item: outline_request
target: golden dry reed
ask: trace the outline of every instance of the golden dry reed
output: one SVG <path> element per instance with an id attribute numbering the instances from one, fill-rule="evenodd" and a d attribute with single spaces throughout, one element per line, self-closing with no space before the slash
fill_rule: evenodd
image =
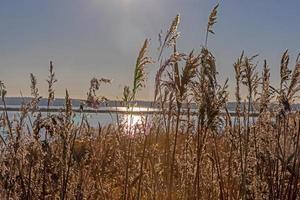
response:
<path id="1" fill-rule="evenodd" d="M 6 89 L 4 83 L 0 81 L 0 93 L 4 108 L 0 121 L 1 128 L 6 131 L 0 134 L 0 199 L 122 199 L 126 200 L 139 199 L 219 199 L 223 200 L 240 199 L 300 199 L 300 187 L 299 183 L 300 169 L 300 112 L 293 109 L 292 105 L 296 100 L 300 87 L 300 62 L 298 58 L 293 69 L 289 69 L 290 61 L 288 51 L 284 52 L 280 65 L 280 86 L 270 86 L 270 70 L 266 60 L 263 64 L 263 71 L 261 76 L 257 69 L 256 56 L 245 56 L 244 51 L 233 65 L 235 85 L 235 115 L 231 114 L 227 108 L 228 101 L 227 80 L 223 85 L 218 82 L 216 59 L 208 47 L 209 36 L 214 33 L 213 29 L 217 19 L 218 5 L 213 8 L 208 20 L 204 45 L 200 50 L 187 53 L 178 51 L 177 45 L 180 16 L 175 17 L 166 33 L 159 33 L 158 57 L 156 63 L 148 56 L 149 40 L 145 40 L 138 55 L 134 71 L 133 86 L 124 86 L 123 102 L 128 108 L 133 105 L 139 90 L 144 87 L 146 78 L 145 67 L 150 64 L 157 67 L 153 108 L 158 108 L 161 112 L 145 117 L 139 124 L 134 124 L 129 120 L 118 120 L 116 124 L 94 127 L 89 124 L 84 110 L 86 106 L 97 108 L 101 102 L 107 101 L 106 97 L 98 95 L 101 85 L 110 83 L 111 80 L 92 78 L 87 94 L 87 98 L 80 110 L 80 122 L 75 124 L 71 98 L 66 89 L 65 106 L 59 113 L 50 113 L 49 109 L 55 97 L 55 87 L 56 81 L 53 64 L 50 62 L 48 85 L 47 115 L 42 115 L 39 106 L 41 99 L 37 85 L 38 81 L 34 75 L 30 74 L 32 100 L 22 103 L 19 118 L 9 118 L 6 103 Z"/>

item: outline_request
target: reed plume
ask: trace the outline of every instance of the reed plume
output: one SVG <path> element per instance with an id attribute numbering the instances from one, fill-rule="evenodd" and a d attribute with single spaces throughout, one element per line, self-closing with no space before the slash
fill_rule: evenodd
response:
<path id="1" fill-rule="evenodd" d="M 161 39 L 161 34 L 159 34 L 159 39 L 160 43 L 159 52 L 158 61 L 160 60 L 164 50 L 167 47 L 171 47 L 175 45 L 176 43 L 176 41 L 180 34 L 177 29 L 180 22 L 180 16 L 178 13 L 175 18 L 173 20 L 170 27 L 167 31 L 166 33 L 163 42 Z"/>
<path id="2" fill-rule="evenodd" d="M 209 16 L 206 30 L 205 45 L 206 48 L 207 46 L 209 33 L 214 34 L 216 33 L 213 31 L 213 27 L 214 25 L 217 21 L 217 12 L 218 12 L 217 10 L 219 6 L 219 4 L 217 4 L 212 10 Z"/>
<path id="3" fill-rule="evenodd" d="M 133 84 L 132 95 L 131 99 L 134 100 L 137 92 L 139 89 L 145 86 L 145 77 L 146 79 L 145 72 L 145 66 L 152 63 L 152 61 L 150 57 L 146 55 L 149 47 L 149 41 L 150 40 L 146 39 L 138 55 L 136 62 L 134 73 L 134 80 Z"/>

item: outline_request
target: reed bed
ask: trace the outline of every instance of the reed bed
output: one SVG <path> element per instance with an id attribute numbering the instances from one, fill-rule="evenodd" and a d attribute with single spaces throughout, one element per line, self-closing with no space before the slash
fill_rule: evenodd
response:
<path id="1" fill-rule="evenodd" d="M 61 112 L 54 114 L 48 112 L 46 116 L 41 115 L 38 104 L 41 98 L 38 90 L 36 76 L 30 74 L 32 101 L 22 103 L 19 119 L 10 119 L 6 110 L 1 114 L 0 125 L 7 131 L 1 135 L 0 148 L 0 199 L 153 199 L 289 199 L 300 199 L 300 112 L 292 110 L 291 106 L 296 100 L 300 85 L 300 60 L 297 59 L 293 69 L 289 68 L 290 59 L 287 51 L 283 54 L 279 68 L 281 80 L 279 86 L 271 86 L 269 68 L 266 60 L 263 64 L 263 71 L 261 75 L 257 70 L 256 56 L 245 56 L 244 51 L 233 65 L 235 85 L 236 116 L 231 116 L 226 107 L 228 102 L 227 81 L 223 84 L 219 83 L 216 63 L 216 59 L 208 46 L 209 39 L 214 33 L 213 29 L 217 19 L 218 4 L 213 9 L 209 17 L 206 32 L 205 45 L 199 50 L 186 53 L 177 50 L 177 41 L 180 35 L 178 31 L 180 15 L 176 16 L 165 34 L 160 34 L 160 46 L 156 62 L 148 56 L 149 40 L 145 40 L 136 60 L 133 85 L 124 87 L 123 98 L 124 106 L 130 107 L 140 89 L 145 85 L 146 76 L 145 69 L 147 65 L 157 66 L 157 74 L 155 80 L 154 106 L 163 112 L 146 117 L 139 124 L 131 124 L 131 120 L 120 120 L 116 123 L 105 126 L 91 127 L 84 112 L 85 106 L 97 108 L 99 103 L 108 100 L 103 96 L 98 95 L 100 86 L 110 84 L 110 80 L 92 78 L 85 103 L 81 107 L 81 120 L 78 124 L 74 122 L 71 100 L 67 90 L 65 98 L 65 107 Z M 53 104 L 56 80 L 53 65 L 51 61 L 48 80 L 48 108 Z M 6 91 L 4 83 L 0 81 L 0 95 L 6 109 Z M 191 103 L 197 104 L 196 116 L 191 114 Z M 242 91 L 247 91 L 247 96 L 241 96 Z"/>

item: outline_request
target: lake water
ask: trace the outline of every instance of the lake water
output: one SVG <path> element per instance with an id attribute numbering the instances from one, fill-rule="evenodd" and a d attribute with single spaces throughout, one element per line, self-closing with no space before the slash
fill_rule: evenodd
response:
<path id="1" fill-rule="evenodd" d="M 105 112 L 98 111 L 100 112 L 87 113 L 73 112 L 73 123 L 79 126 L 82 120 L 82 117 L 86 117 L 85 118 L 91 127 L 98 128 L 99 125 L 104 126 L 110 124 L 117 124 L 118 122 L 124 124 L 125 126 L 128 125 L 126 129 L 133 133 L 133 129 L 134 125 L 140 124 L 145 121 L 146 118 L 151 118 L 153 114 L 146 114 L 147 111 L 151 112 L 156 111 L 155 109 L 145 108 L 133 108 L 120 107 L 116 108 L 107 108 L 106 107 Z M 13 123 L 13 127 L 16 123 L 13 122 L 19 121 L 21 112 L 17 111 L 9 111 L 8 114 L 9 118 Z M 29 130 L 32 131 L 31 123 L 35 120 L 37 113 L 33 115 L 29 114 L 30 118 L 28 116 L 25 120 L 24 123 L 28 125 Z M 0 123 L 0 135 L 5 139 L 8 135 L 8 129 L 3 127 Z M 47 116 L 47 112 L 41 112 L 43 118 Z M 42 138 L 44 137 L 44 130 L 42 129 L 40 133 Z M 50 115 L 54 115 L 59 114 L 51 111 Z M 135 114 L 125 113 L 129 111 L 133 112 Z M 106 112 L 110 109 L 111 109 L 111 112 Z M 23 127 L 26 129 L 26 126 Z"/>
<path id="2" fill-rule="evenodd" d="M 148 116 L 152 116 L 153 112 L 159 111 L 157 109 L 141 107 L 128 108 L 126 107 L 105 107 L 98 111 L 96 109 L 89 112 L 82 112 L 84 113 L 76 112 L 73 113 L 73 120 L 76 125 L 80 124 L 82 117 L 86 117 L 85 118 L 91 127 L 98 127 L 99 125 L 104 126 L 110 124 L 115 124 L 118 122 L 123 122 L 125 121 L 132 125 L 140 123 L 144 119 Z M 10 121 L 19 121 L 21 113 L 18 111 L 9 111 L 8 114 Z M 30 125 L 30 121 L 34 121 L 37 114 L 36 112 L 33 116 L 29 113 L 30 119 L 27 117 L 24 122 Z M 41 112 L 43 118 L 47 116 L 47 112 Z M 51 112 L 48 114 L 52 115 L 59 114 L 56 112 Z M 53 109 L 63 109 L 60 107 L 50 107 Z M 78 110 L 80 108 L 74 107 L 74 110 Z M 6 131 L 1 126 L 0 124 L 0 128 L 2 128 L 2 131 Z"/>
<path id="3" fill-rule="evenodd" d="M 129 108 L 125 107 L 102 107 L 98 110 L 89 109 L 89 112 L 85 112 L 81 113 L 77 111 L 79 110 L 79 107 L 72 108 L 78 112 L 74 111 L 73 120 L 76 125 L 79 125 L 83 116 L 84 116 L 87 121 L 91 127 L 97 128 L 99 125 L 104 126 L 110 124 L 124 123 L 124 122 L 133 126 L 137 124 L 141 124 L 144 119 L 150 119 L 153 117 L 153 113 L 158 113 L 160 110 L 154 108 L 140 107 L 133 107 Z M 8 114 L 11 121 L 18 121 L 20 118 L 20 111 L 9 111 Z M 31 127 L 30 121 L 34 121 L 36 117 L 29 114 L 31 120 L 28 118 L 25 119 L 25 123 L 27 123 Z M 60 106 L 52 106 L 50 109 L 59 110 L 64 108 Z M 0 125 L 0 129 L 1 135 L 8 132 Z M 42 117 L 46 117 L 48 112 L 41 112 Z M 8 106 L 9 108 L 13 108 L 18 110 L 19 106 Z M 50 115 L 59 114 L 56 112 L 50 112 Z M 192 108 L 191 112 L 197 113 L 197 110 L 193 109 Z M 183 114 L 182 118 L 183 120 L 187 118 Z M 231 117 L 232 123 L 234 123 L 234 117 Z M 234 114 L 234 110 L 231 110 L 230 113 Z M 195 119 L 196 116 L 192 116 L 191 119 Z M 46 107 L 39 107 L 45 110 Z"/>

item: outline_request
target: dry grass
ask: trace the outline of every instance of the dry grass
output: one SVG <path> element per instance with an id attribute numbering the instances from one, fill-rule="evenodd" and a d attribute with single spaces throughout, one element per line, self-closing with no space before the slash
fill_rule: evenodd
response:
<path id="1" fill-rule="evenodd" d="M 41 98 L 37 86 L 37 80 L 33 74 L 30 75 L 32 100 L 22 105 L 19 119 L 9 119 L 6 109 L 0 118 L 1 127 L 7 129 L 7 134 L 1 134 L 0 149 L 0 199 L 170 199 L 300 199 L 300 112 L 290 110 L 300 88 L 300 62 L 298 58 L 293 71 L 289 69 L 289 58 L 287 50 L 283 55 L 280 67 L 281 81 L 278 88 L 270 85 L 270 72 L 265 60 L 261 77 L 256 68 L 255 57 L 246 57 L 243 52 L 234 65 L 236 89 L 235 94 L 237 104 L 235 117 L 231 116 L 225 107 L 228 101 L 227 82 L 223 85 L 218 82 L 216 60 L 207 46 L 208 33 L 214 33 L 212 27 L 216 22 L 218 4 L 209 16 L 205 45 L 198 54 L 193 51 L 188 54 L 177 51 L 176 44 L 178 36 L 179 15 L 176 16 L 166 34 L 160 45 L 158 59 L 158 71 L 155 82 L 155 105 L 161 109 L 162 113 L 146 118 L 141 124 L 131 125 L 124 121 L 102 127 L 91 127 L 86 119 L 85 112 L 80 112 L 81 120 L 78 126 L 73 120 L 74 115 L 68 90 L 66 93 L 64 110 L 56 114 L 40 115 L 38 104 Z M 125 86 L 123 100 L 127 106 L 136 98 L 136 94 L 145 84 L 145 66 L 152 63 L 152 59 L 146 55 L 149 43 L 146 39 L 137 57 L 132 88 Z M 110 83 L 110 80 L 93 78 L 88 91 L 86 105 L 96 107 L 107 98 L 96 95 L 102 84 Z M 48 107 L 51 106 L 55 92 L 53 87 L 56 80 L 51 61 L 48 81 Z M 0 94 L 5 107 L 6 88 L 0 81 Z M 197 105 L 196 115 L 191 115 L 191 102 Z M 247 91 L 247 97 L 240 96 L 243 89 Z M 171 54 L 165 57 L 167 47 L 171 49 Z M 255 118 L 250 116 L 254 113 L 259 114 Z"/>

